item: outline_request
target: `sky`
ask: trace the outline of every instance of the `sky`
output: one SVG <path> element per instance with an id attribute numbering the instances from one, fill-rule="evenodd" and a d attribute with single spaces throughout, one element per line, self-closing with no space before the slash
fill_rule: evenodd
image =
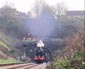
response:
<path id="1" fill-rule="evenodd" d="M 33 8 L 31 7 L 33 7 L 36 0 L 0 0 L 0 7 L 1 7 L 6 4 L 9 4 L 14 7 L 19 11 L 23 12 L 27 12 Z M 58 3 L 64 2 L 67 6 L 68 8 L 68 10 L 85 10 L 84 6 L 85 0 L 45 0 L 48 5 L 53 6 L 57 4 Z"/>

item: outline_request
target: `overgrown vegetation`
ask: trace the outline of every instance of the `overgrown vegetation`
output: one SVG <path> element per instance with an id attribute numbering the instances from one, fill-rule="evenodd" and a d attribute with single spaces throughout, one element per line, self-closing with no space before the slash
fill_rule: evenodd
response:
<path id="1" fill-rule="evenodd" d="M 83 32 L 79 32 L 79 33 L 74 34 L 74 37 L 71 36 L 69 40 L 67 38 L 66 44 L 67 42 L 67 46 L 61 51 L 63 52 L 59 52 L 61 53 L 57 56 L 57 60 L 54 65 L 55 69 L 84 69 L 85 67 L 85 54 L 84 56 L 85 51 L 84 42 L 84 38 L 82 38 L 84 33 Z M 81 36 L 82 36 L 82 37 L 81 38 Z"/>
<path id="2" fill-rule="evenodd" d="M 69 61 L 69 59 L 57 60 L 55 64 L 54 65 L 55 69 L 84 69 L 85 68 L 85 64 L 84 60 L 85 60 L 82 54 L 83 53 L 76 53 L 73 57 L 72 59 L 71 57 Z"/>

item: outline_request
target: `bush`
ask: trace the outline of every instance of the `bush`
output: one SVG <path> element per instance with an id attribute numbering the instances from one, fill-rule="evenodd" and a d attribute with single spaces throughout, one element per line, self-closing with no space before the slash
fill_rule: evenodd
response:
<path id="1" fill-rule="evenodd" d="M 55 69 L 71 69 L 70 65 L 69 60 L 65 59 L 66 60 L 59 60 L 53 65 L 57 68 Z"/>
<path id="2" fill-rule="evenodd" d="M 55 69 L 84 69 L 85 67 L 85 60 L 82 55 L 82 52 L 79 52 L 75 54 L 73 58 L 70 58 L 70 60 L 66 59 L 62 60 L 57 60 L 55 64 L 54 65 Z"/>

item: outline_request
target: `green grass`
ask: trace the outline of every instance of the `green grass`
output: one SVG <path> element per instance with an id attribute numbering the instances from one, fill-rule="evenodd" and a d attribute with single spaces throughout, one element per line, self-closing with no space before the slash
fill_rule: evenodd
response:
<path id="1" fill-rule="evenodd" d="M 3 41 L 7 43 L 12 42 L 17 43 L 16 42 L 18 41 L 18 42 L 20 41 L 16 38 L 9 35 L 3 34 L 5 33 L 0 32 L 0 37 Z M 15 41 L 15 42 L 14 42 L 14 41 Z"/>
<path id="2" fill-rule="evenodd" d="M 11 49 L 4 43 L 5 42 L 0 41 L 0 46 L 2 46 L 9 50 Z"/>
<path id="3" fill-rule="evenodd" d="M 1 50 L 0 53 L 1 55 L 5 55 L 5 52 L 4 54 Z"/>
<path id="4" fill-rule="evenodd" d="M 10 50 L 10 49 L 7 44 L 8 40 L 8 37 L 2 33 L 0 31 L 0 46 L 2 46 L 7 49 Z"/>
<path id="5" fill-rule="evenodd" d="M 0 64 L 8 64 L 13 63 L 17 63 L 18 61 L 13 58 L 9 57 L 11 58 L 5 59 L 0 59 Z"/>
<path id="6" fill-rule="evenodd" d="M 5 34 L 0 32 L 0 39 L 1 39 L 5 42 L 7 43 L 8 42 L 8 38 Z"/>
<path id="7" fill-rule="evenodd" d="M 0 47 L 6 48 L 8 51 L 6 51 L 10 53 L 10 51 L 12 55 L 14 52 L 13 50 L 12 52 L 12 47 L 14 51 L 14 47 L 10 46 L 13 44 L 17 44 L 15 43 L 20 41 L 18 40 L 17 39 L 7 35 L 2 32 L 0 32 Z M 9 58 L 5 59 L 0 59 L 0 64 L 8 64 L 12 63 L 16 63 L 20 62 L 15 59 L 9 56 Z M 2 55 L 6 55 L 7 54 L 3 53 L 3 51 L 0 51 L 1 56 Z"/>

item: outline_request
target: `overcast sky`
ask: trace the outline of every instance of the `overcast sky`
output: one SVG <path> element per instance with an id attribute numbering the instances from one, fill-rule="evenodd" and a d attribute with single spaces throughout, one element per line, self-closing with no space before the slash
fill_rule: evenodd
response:
<path id="1" fill-rule="evenodd" d="M 7 3 L 11 3 L 12 6 L 15 6 L 18 11 L 26 12 L 30 10 L 34 5 L 34 2 L 37 0 L 0 0 L 0 7 L 1 7 Z M 49 4 L 51 6 L 55 5 L 59 2 L 66 2 L 64 3 L 68 6 L 68 10 L 85 10 L 84 6 L 85 0 L 45 0 L 47 4 Z"/>

